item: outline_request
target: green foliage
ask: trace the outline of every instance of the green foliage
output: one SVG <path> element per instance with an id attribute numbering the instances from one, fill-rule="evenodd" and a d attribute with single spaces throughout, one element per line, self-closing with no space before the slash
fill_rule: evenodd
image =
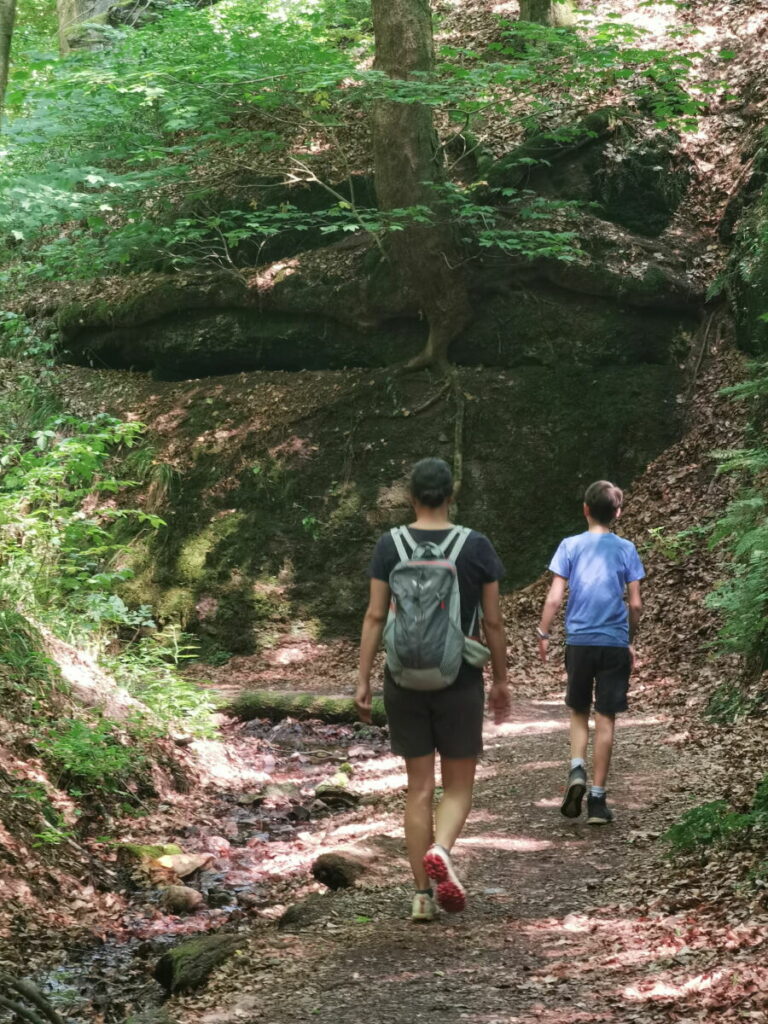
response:
<path id="1" fill-rule="evenodd" d="M 752 814 L 739 814 L 728 809 L 726 802 L 721 799 L 700 805 L 684 813 L 678 821 L 667 830 L 663 837 L 674 849 L 685 852 L 689 852 L 698 848 L 722 842 L 736 834 L 744 831 L 753 821 Z"/>
<path id="2" fill-rule="evenodd" d="M 768 828 L 768 774 L 757 785 L 750 807 L 744 812 L 737 812 L 730 809 L 724 800 L 711 801 L 693 808 L 686 812 L 662 836 L 674 852 L 688 853 L 701 851 L 712 846 L 742 845 L 749 835 L 761 840 Z"/>
<path id="3" fill-rule="evenodd" d="M 91 621 L 135 625 L 148 620 L 148 612 L 141 610 L 138 619 L 118 600 L 111 600 L 116 588 L 129 574 L 109 564 L 120 548 L 112 533 L 113 523 L 128 519 L 157 528 L 163 522 L 157 517 L 139 510 L 120 508 L 105 499 L 128 485 L 108 472 L 108 461 L 119 446 L 133 446 L 143 429 L 139 423 L 125 423 L 103 415 L 88 421 L 69 416 L 59 417 L 20 441 L 7 438 L 0 450 L 0 466 L 4 471 L 0 484 L 0 574 L 6 599 L 29 609 L 64 609 L 82 614 Z"/>
<path id="4" fill-rule="evenodd" d="M 748 691 L 738 684 L 730 682 L 723 682 L 713 691 L 708 700 L 704 714 L 707 719 L 717 724 L 726 725 L 732 724 L 740 719 L 764 713 L 768 702 L 768 694 L 763 689 L 756 692 Z"/>
<path id="5" fill-rule="evenodd" d="M 25 618 L 16 611 L 0 604 L 0 666 L 8 669 L 7 673 L 0 672 L 0 697 L 5 689 L 11 689 L 17 700 L 19 696 L 35 698 L 55 685 L 55 675 L 51 661 L 41 651 L 39 641 Z"/>
<path id="6" fill-rule="evenodd" d="M 63 785 L 74 795 L 82 795 L 83 791 L 125 795 L 130 799 L 133 795 L 130 790 L 135 776 L 146 770 L 147 764 L 145 755 L 137 748 L 122 742 L 114 723 L 106 721 L 87 723 L 77 719 L 61 725 L 58 730 L 51 730 L 42 740 L 47 758 L 59 772 L 58 784 Z"/>
<path id="7" fill-rule="evenodd" d="M 211 717 L 216 709 L 216 703 L 209 691 L 182 676 L 179 672 L 185 661 L 198 658 L 199 646 L 196 639 L 183 633 L 178 627 L 172 625 L 126 644 L 120 654 L 104 660 L 116 679 L 149 708 L 160 721 L 177 730 L 184 730 L 198 737 L 211 738 L 215 733 Z"/>
<path id="8" fill-rule="evenodd" d="M 54 60 L 41 43 L 54 37 L 50 0 L 25 0 L 37 29 L 18 41 L 8 102 L 10 112 L 0 182 L 0 260 L 7 281 L 50 280 L 213 264 L 240 267 L 268 241 L 314 232 L 321 237 L 364 230 L 378 237 L 433 214 L 419 207 L 382 213 L 330 193 L 326 208 L 309 213 L 286 201 L 269 199 L 277 174 L 316 185 L 314 146 L 334 149 L 337 166 L 359 166 L 359 154 L 344 141 L 349 129 L 381 99 L 428 104 L 457 129 L 482 138 L 488 124 L 530 131 L 566 131 L 569 104 L 580 110 L 618 94 L 629 110 L 652 116 L 662 126 L 694 118 L 700 106 L 684 88 L 695 55 L 682 49 L 656 50 L 645 47 L 642 32 L 617 19 L 567 32 L 519 22 L 500 22 L 501 38 L 484 52 L 444 47 L 434 76 L 394 82 L 368 65 L 373 43 L 369 2 L 355 0 L 225 0 L 205 9 L 169 4 L 156 21 L 139 30 L 109 29 L 110 47 Z M 573 258 L 570 235 L 548 223 L 559 206 L 523 195 L 504 196 L 521 207 L 524 223 L 513 229 L 470 191 L 457 190 L 452 200 L 468 242 L 528 257 Z M 210 169 L 253 167 L 251 192 L 239 206 L 226 196 L 243 195 L 241 184 Z M 701 93 L 718 87 L 697 84 Z"/>
<path id="9" fill-rule="evenodd" d="M 700 525 L 681 531 L 669 532 L 665 526 L 652 527 L 647 530 L 648 538 L 641 546 L 645 553 L 655 553 L 674 563 L 680 563 L 690 558 L 700 546 L 704 538 L 712 533 L 712 527 L 708 525 Z"/>
<path id="10" fill-rule="evenodd" d="M 62 842 L 74 836 L 73 830 L 69 828 L 63 815 L 51 802 L 47 789 L 43 784 L 27 779 L 21 782 L 10 794 L 10 799 L 19 801 L 37 808 L 44 824 L 40 831 L 33 834 L 35 847 L 50 845 L 58 845 Z"/>
<path id="11" fill-rule="evenodd" d="M 153 448 L 141 443 L 143 426 L 102 415 L 90 420 L 62 416 L 29 435 L 0 447 L 0 465 L 6 469 L 0 483 L 0 581 L 5 599 L 53 625 L 70 637 L 106 648 L 121 634 L 131 638 L 120 645 L 120 654 L 105 660 L 119 682 L 150 708 L 160 722 L 201 735 L 212 735 L 211 714 L 215 705 L 202 689 L 183 679 L 179 671 L 184 661 L 196 655 L 189 639 L 172 627 L 157 631 L 150 606 L 129 607 L 118 591 L 132 573 L 117 566 L 126 543 L 118 527 L 160 528 L 162 519 L 146 511 L 116 506 L 113 496 L 130 488 L 131 482 L 115 478 L 109 470 L 117 454 L 124 452 L 152 488 L 157 482 Z M 39 648 L 20 615 L 0 609 L 0 640 L 5 633 L 12 639 L 0 648 L 0 663 L 11 663 L 20 677 L 42 675 Z M 76 723 L 52 754 L 75 777 L 85 776 L 65 754 L 67 744 L 77 751 L 86 749 L 82 723 Z M 125 750 L 110 745 L 98 734 L 93 741 L 118 763 Z M 110 767 L 102 756 L 102 768 Z"/>
<path id="12" fill-rule="evenodd" d="M 758 674 L 768 666 L 768 444 L 764 430 L 768 400 L 768 363 L 753 364 L 751 379 L 726 390 L 734 400 L 749 402 L 752 415 L 752 428 L 756 443 L 751 448 L 719 453 L 722 472 L 739 473 L 747 486 L 731 504 L 715 526 L 711 544 L 721 546 L 728 556 L 727 576 L 708 598 L 708 605 L 721 613 L 723 622 L 719 635 L 721 649 L 743 655 L 749 671 Z"/>

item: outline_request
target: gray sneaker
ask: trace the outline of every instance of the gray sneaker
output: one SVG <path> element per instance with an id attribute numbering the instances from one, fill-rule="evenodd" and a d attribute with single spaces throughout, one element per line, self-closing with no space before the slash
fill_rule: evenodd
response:
<path id="1" fill-rule="evenodd" d="M 583 767 L 577 766 L 570 771 L 564 798 L 561 805 L 561 812 L 565 817 L 573 819 L 580 816 L 582 808 L 582 801 L 587 787 L 586 783 L 587 779 L 586 772 Z"/>
<path id="2" fill-rule="evenodd" d="M 612 810 L 607 805 L 605 795 L 601 796 L 594 796 L 589 794 L 587 804 L 588 808 L 587 813 L 587 824 L 602 825 L 607 824 L 613 821 L 614 817 Z"/>

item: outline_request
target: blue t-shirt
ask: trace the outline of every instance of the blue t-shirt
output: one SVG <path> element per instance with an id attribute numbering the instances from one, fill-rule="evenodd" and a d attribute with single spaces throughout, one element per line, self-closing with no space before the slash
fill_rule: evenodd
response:
<path id="1" fill-rule="evenodd" d="M 607 646 L 629 646 L 628 612 L 624 599 L 626 584 L 645 578 L 645 572 L 635 547 L 631 542 L 612 533 L 592 533 L 587 531 L 578 535 L 566 538 L 560 544 L 549 566 L 550 571 L 568 580 L 569 595 L 566 612 L 566 643 L 572 645 Z"/>

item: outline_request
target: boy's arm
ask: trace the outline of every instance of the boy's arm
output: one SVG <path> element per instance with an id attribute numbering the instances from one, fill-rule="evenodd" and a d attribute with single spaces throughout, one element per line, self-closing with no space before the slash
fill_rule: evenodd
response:
<path id="1" fill-rule="evenodd" d="M 539 655 L 542 661 L 546 664 L 548 648 L 548 637 L 544 637 L 540 634 L 548 634 L 564 598 L 567 581 L 565 577 L 554 574 L 552 582 L 543 607 L 538 629 L 539 633 Z"/>
<path id="2" fill-rule="evenodd" d="M 640 593 L 640 581 L 633 581 L 628 584 L 628 600 L 629 636 L 630 644 L 633 642 L 638 631 L 642 609 L 642 603 Z"/>
<path id="3" fill-rule="evenodd" d="M 628 582 L 628 595 L 627 599 L 629 632 L 629 646 L 633 665 L 634 663 L 634 654 L 633 643 L 639 628 L 640 621 L 642 610 L 642 603 L 640 593 L 640 580 Z"/>
<path id="4" fill-rule="evenodd" d="M 371 692 L 370 677 L 375 657 L 378 650 L 387 616 L 390 597 L 390 589 L 388 583 L 372 577 L 370 584 L 370 595 L 369 604 L 363 622 L 360 650 L 358 680 L 355 696 L 355 701 L 360 719 L 367 723 L 371 723 Z"/>

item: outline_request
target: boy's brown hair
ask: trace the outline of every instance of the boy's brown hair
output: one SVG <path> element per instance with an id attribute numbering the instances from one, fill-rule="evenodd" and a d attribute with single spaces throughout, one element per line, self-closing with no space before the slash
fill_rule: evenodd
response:
<path id="1" fill-rule="evenodd" d="M 587 506 L 591 517 L 602 525 L 608 526 L 616 519 L 623 504 L 623 493 L 621 489 L 610 482 L 605 480 L 600 480 L 591 484 L 586 490 L 584 497 L 584 502 Z"/>

